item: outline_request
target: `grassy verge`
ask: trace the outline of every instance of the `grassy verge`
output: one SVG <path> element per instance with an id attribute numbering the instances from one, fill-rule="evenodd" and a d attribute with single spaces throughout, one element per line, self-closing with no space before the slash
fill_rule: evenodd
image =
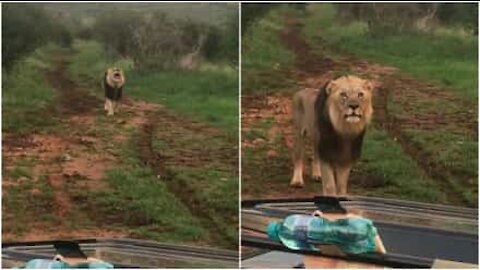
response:
<path id="1" fill-rule="evenodd" d="M 369 34 L 366 22 L 354 22 L 347 24 L 336 23 L 336 10 L 331 4 L 309 4 L 303 33 L 306 39 L 313 47 L 324 51 L 322 44 L 326 43 L 338 50 L 397 67 L 404 71 L 420 78 L 426 78 L 454 89 L 458 95 L 467 99 L 477 99 L 478 73 L 477 53 L 478 43 L 477 38 L 466 34 L 458 29 L 441 28 L 431 34 L 416 34 L 386 35 L 380 38 L 374 38 Z"/>
<path id="2" fill-rule="evenodd" d="M 161 104 L 188 117 L 199 121 L 208 123 L 225 131 L 233 137 L 238 137 L 238 70 L 228 67 L 221 69 L 216 69 L 192 71 L 164 71 L 144 73 L 132 73 L 126 87 L 129 95 L 138 99 Z"/>
<path id="3" fill-rule="evenodd" d="M 284 17 L 290 10 L 281 6 L 270 11 L 263 17 L 254 22 L 249 28 L 242 38 L 242 93 L 262 92 L 277 88 L 284 88 L 293 82 L 287 80 L 285 71 L 294 62 L 294 54 L 285 47 L 280 39 L 280 33 L 285 29 Z"/>
<path id="4" fill-rule="evenodd" d="M 16 63 L 9 72 L 3 72 L 2 93 L 2 130 L 12 132 L 23 132 L 35 130 L 42 130 L 51 127 L 55 124 L 55 120 L 45 116 L 47 108 L 52 105 L 56 98 L 56 92 L 50 85 L 45 77 L 45 73 L 52 68 L 52 55 L 60 50 L 60 48 L 52 44 L 46 46 L 38 49 L 29 56 Z"/>

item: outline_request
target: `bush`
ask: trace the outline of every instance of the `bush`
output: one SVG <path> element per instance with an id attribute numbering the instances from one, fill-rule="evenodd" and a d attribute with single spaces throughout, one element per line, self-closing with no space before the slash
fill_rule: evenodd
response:
<path id="1" fill-rule="evenodd" d="M 72 39 L 70 32 L 60 23 L 55 23 L 41 7 L 31 4 L 15 4 L 7 3 L 2 5 L 2 68 L 10 69 L 15 61 L 26 55 L 47 42 L 54 42 L 66 47 L 70 46 Z"/>
<path id="2" fill-rule="evenodd" d="M 410 33 L 430 31 L 435 27 L 439 25 L 458 26 L 472 30 L 475 34 L 478 30 L 478 5 L 474 3 L 405 3 L 385 4 L 379 3 L 347 4 L 335 4 L 338 13 L 338 17 L 343 21 L 348 23 L 356 21 L 362 21 L 368 23 L 370 33 L 374 36 L 381 36 L 404 33 Z"/>
<path id="3" fill-rule="evenodd" d="M 139 26 L 143 18 L 140 13 L 133 11 L 115 9 L 112 11 L 102 13 L 99 17 L 93 29 L 93 36 L 104 44 L 106 51 L 110 54 L 119 54 L 125 57 L 131 54 L 135 49 L 134 39 L 135 31 Z M 88 29 L 85 29 L 82 34 L 88 35 Z"/>
<path id="4" fill-rule="evenodd" d="M 261 18 L 267 14 L 269 10 L 278 5 L 280 4 L 260 3 L 262 4 L 254 3 L 244 3 L 241 7 L 242 12 L 241 27 L 242 32 L 242 36 L 246 33 L 251 24 L 258 19 Z"/>
<path id="5" fill-rule="evenodd" d="M 160 11 L 148 13 L 142 13 L 123 10 L 114 10 L 101 16 L 93 29 L 95 38 L 105 45 L 107 52 L 111 55 L 119 54 L 123 57 L 132 58 L 137 69 L 164 69 L 178 67 L 183 59 L 190 57 L 197 60 L 201 55 L 211 60 L 228 60 L 236 64 L 238 57 L 238 31 L 237 20 L 233 19 L 224 27 L 216 27 L 188 20 L 173 20 L 164 13 Z"/>
<path id="6" fill-rule="evenodd" d="M 224 27 L 217 27 L 213 26 L 208 29 L 207 36 L 203 51 L 203 55 L 208 59 L 213 60 L 228 61 L 234 65 L 238 64 L 238 45 L 239 47 L 238 38 L 238 17 L 234 15 L 227 23 Z"/>

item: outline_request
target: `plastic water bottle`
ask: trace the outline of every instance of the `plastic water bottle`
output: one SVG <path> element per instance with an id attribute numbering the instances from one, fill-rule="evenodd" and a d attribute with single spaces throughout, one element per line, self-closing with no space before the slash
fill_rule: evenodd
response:
<path id="1" fill-rule="evenodd" d="M 270 239 L 281 242 L 290 249 L 297 250 L 314 250 L 319 251 L 318 245 L 336 245 L 344 252 L 348 254 L 356 254 L 372 252 L 376 250 L 375 238 L 377 235 L 377 231 L 371 220 L 359 217 L 348 218 L 331 221 L 326 218 L 308 215 L 290 215 L 281 222 L 273 222 L 268 225 L 267 232 Z"/>

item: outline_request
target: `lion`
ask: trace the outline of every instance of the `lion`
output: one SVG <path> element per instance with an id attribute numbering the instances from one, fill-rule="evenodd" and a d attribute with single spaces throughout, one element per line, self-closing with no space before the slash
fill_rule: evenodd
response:
<path id="1" fill-rule="evenodd" d="M 115 68 L 110 68 L 105 71 L 103 81 L 103 87 L 105 91 L 105 103 L 104 107 L 105 111 L 107 111 L 109 116 L 113 115 L 117 109 L 118 103 L 122 97 L 123 87 L 125 83 L 125 77 L 122 69 L 114 67 Z"/>
<path id="2" fill-rule="evenodd" d="M 350 75 L 340 77 L 327 82 L 320 90 L 308 88 L 297 92 L 293 98 L 293 118 L 295 133 L 295 140 L 293 154 L 294 172 L 289 186 L 296 187 L 303 187 L 303 169 L 304 143 L 308 136 L 312 139 L 314 147 L 314 156 L 312 162 L 312 178 L 318 181 L 322 178 L 323 195 L 328 196 L 347 195 L 347 183 L 352 166 L 360 157 L 363 140 L 366 129 L 371 120 L 373 112 L 372 102 L 373 90 L 373 84 L 369 81 Z"/>

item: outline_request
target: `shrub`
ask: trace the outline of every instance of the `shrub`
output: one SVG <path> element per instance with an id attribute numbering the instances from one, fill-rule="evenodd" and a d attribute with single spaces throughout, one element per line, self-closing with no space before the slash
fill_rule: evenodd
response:
<path id="1" fill-rule="evenodd" d="M 101 15 L 93 29 L 95 38 L 104 44 L 107 52 L 111 55 L 119 54 L 123 57 L 127 57 L 133 59 L 136 68 L 143 69 L 159 69 L 176 68 L 183 59 L 193 58 L 194 63 L 201 56 L 205 57 L 210 60 L 226 60 L 236 63 L 238 56 L 238 20 L 233 19 L 224 27 L 210 26 L 204 23 L 195 22 L 189 19 L 173 20 L 160 10 L 148 13 L 143 13 L 121 10 L 115 10 Z"/>
<path id="2" fill-rule="evenodd" d="M 70 32 L 60 23 L 56 23 L 40 6 L 31 4 L 15 4 L 7 3 L 2 5 L 2 67 L 9 69 L 12 67 L 13 63 L 42 45 L 48 42 L 54 42 L 66 47 L 70 46 L 72 39 Z"/>

